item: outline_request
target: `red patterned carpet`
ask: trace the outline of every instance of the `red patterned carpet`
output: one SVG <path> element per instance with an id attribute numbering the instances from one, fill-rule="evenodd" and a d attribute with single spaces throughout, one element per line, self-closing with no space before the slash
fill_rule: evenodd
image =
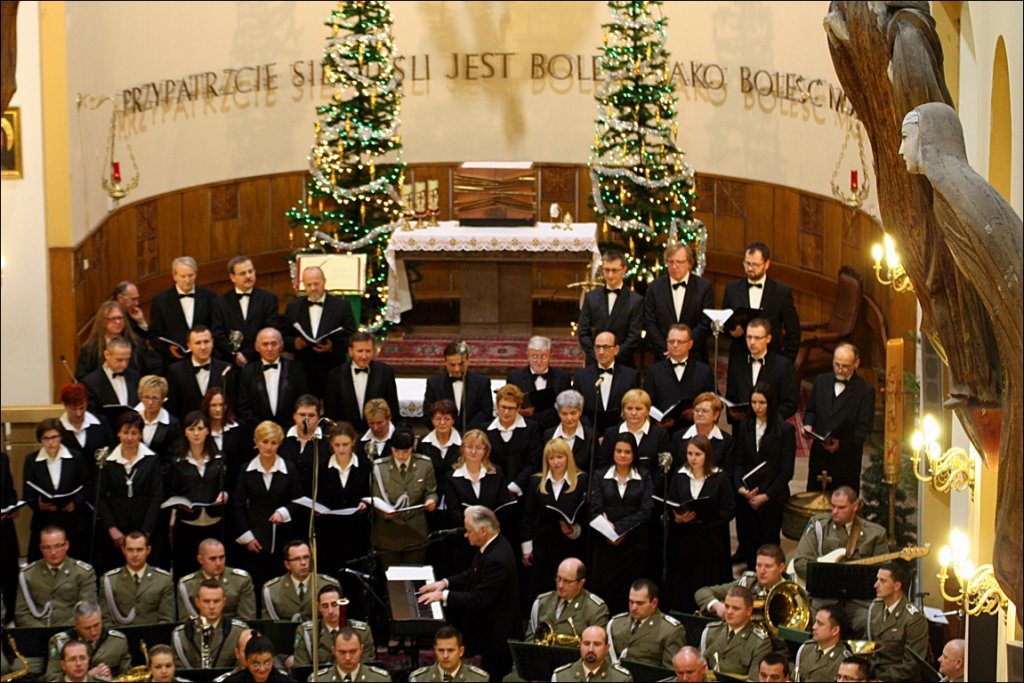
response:
<path id="1" fill-rule="evenodd" d="M 430 375 L 440 371 L 443 364 L 443 351 L 446 344 L 459 339 L 453 336 L 433 335 L 412 335 L 402 338 L 389 338 L 383 342 L 377 358 L 395 368 L 397 375 Z M 526 365 L 526 347 L 530 337 L 482 336 L 465 339 L 470 351 L 470 367 L 489 376 L 503 376 L 512 370 Z M 553 337 L 552 342 L 551 365 L 573 371 L 584 366 L 584 355 L 575 337 Z"/>

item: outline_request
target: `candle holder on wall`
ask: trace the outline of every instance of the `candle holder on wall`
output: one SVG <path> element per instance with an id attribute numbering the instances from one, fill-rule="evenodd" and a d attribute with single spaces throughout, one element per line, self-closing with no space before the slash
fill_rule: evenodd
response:
<path id="1" fill-rule="evenodd" d="M 126 138 L 125 143 L 130 163 L 132 173 L 131 178 L 126 180 L 122 175 L 121 166 L 115 150 L 117 136 L 118 118 L 121 113 L 117 108 L 115 100 L 108 96 L 79 95 L 76 98 L 76 105 L 80 112 L 83 108 L 92 112 L 108 102 L 112 105 L 103 170 L 101 174 L 101 185 L 115 205 L 138 186 L 140 177 L 139 171 L 132 147 L 130 143 Z"/>
<path id="2" fill-rule="evenodd" d="M 870 190 L 870 185 L 865 147 L 860 123 L 856 119 L 850 118 L 846 133 L 836 165 L 831 178 L 831 189 L 833 196 L 852 208 L 859 208 L 868 197 Z M 856 138 L 858 144 L 860 169 L 850 169 L 850 189 L 849 194 L 841 188 L 838 182 L 839 175 L 842 168 L 848 145 L 852 138 Z"/>

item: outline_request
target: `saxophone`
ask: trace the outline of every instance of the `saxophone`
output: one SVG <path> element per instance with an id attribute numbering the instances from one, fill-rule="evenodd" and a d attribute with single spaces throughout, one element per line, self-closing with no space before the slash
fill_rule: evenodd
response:
<path id="1" fill-rule="evenodd" d="M 18 649 L 16 642 L 12 635 L 8 633 L 7 638 L 14 655 L 22 665 L 22 668 L 3 675 L 0 680 L 4 682 L 17 680 L 30 674 L 29 661 Z"/>

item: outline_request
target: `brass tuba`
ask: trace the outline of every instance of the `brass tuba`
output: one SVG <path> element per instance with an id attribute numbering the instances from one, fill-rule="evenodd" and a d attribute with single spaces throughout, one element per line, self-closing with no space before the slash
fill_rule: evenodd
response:
<path id="1" fill-rule="evenodd" d="M 773 634 L 777 635 L 780 627 L 802 631 L 806 631 L 811 619 L 811 601 L 809 596 L 796 582 L 784 581 L 772 588 L 764 600 L 754 600 L 754 619 L 761 622 L 768 627 Z"/>
<path id="2" fill-rule="evenodd" d="M 29 661 L 18 649 L 16 642 L 12 635 L 8 633 L 7 637 L 13 653 L 22 666 L 21 668 L 2 675 L 0 681 L 6 682 L 19 679 L 30 674 Z"/>
<path id="3" fill-rule="evenodd" d="M 563 647 L 579 647 L 581 639 L 576 629 L 571 616 L 568 620 L 568 622 L 574 633 L 570 634 L 558 634 L 551 623 L 546 621 L 540 624 L 537 629 L 535 634 L 534 641 L 536 645 Z"/>

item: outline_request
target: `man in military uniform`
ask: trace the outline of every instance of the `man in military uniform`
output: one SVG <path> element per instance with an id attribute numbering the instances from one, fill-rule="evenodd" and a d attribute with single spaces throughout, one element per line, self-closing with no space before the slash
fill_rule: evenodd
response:
<path id="1" fill-rule="evenodd" d="M 284 565 L 288 573 L 265 582 L 262 590 L 264 618 L 279 620 L 302 621 L 311 618 L 312 603 L 311 586 L 311 555 L 308 543 L 302 540 L 292 540 L 283 549 Z M 317 580 L 319 586 L 338 585 L 337 578 L 318 573 Z"/>
<path id="2" fill-rule="evenodd" d="M 607 626 L 609 645 L 612 658 L 617 662 L 626 659 L 665 669 L 670 669 L 673 656 L 686 641 L 685 628 L 678 620 L 658 610 L 658 586 L 650 579 L 637 579 L 631 586 L 629 593 L 629 612 L 613 616 Z"/>
<path id="3" fill-rule="evenodd" d="M 92 566 L 84 562 L 67 558 L 69 544 L 64 530 L 55 526 L 48 526 L 41 531 L 39 545 L 43 558 L 31 563 L 21 570 L 19 577 L 19 591 L 16 597 L 15 612 L 15 626 L 23 627 L 72 626 L 74 621 L 73 608 L 80 601 L 97 602 L 96 579 Z"/>
<path id="4" fill-rule="evenodd" d="M 247 626 L 244 622 L 224 616 L 225 592 L 223 584 L 216 579 L 206 579 L 200 584 L 195 602 L 199 619 L 190 619 L 172 631 L 172 645 L 175 651 L 175 663 L 177 667 L 190 669 L 209 668 L 224 668 L 234 666 L 236 659 L 235 649 L 239 638 Z M 199 622 L 203 617 L 206 622 L 205 627 Z"/>
<path id="5" fill-rule="evenodd" d="M 810 519 L 794 553 L 793 570 L 801 580 L 805 580 L 807 563 L 838 550 L 845 549 L 838 561 L 875 557 L 888 552 L 887 532 L 882 526 L 868 521 L 859 516 L 860 501 L 853 489 L 847 486 L 840 486 L 831 494 L 831 515 L 822 514 L 814 516 Z M 849 617 L 852 636 L 858 637 L 865 633 L 868 602 L 861 600 L 849 600 L 843 605 Z M 824 600 L 816 599 L 812 601 L 812 609 L 816 610 L 824 604 Z"/>
<path id="6" fill-rule="evenodd" d="M 922 612 L 908 600 L 905 594 L 905 587 L 909 586 L 909 570 L 901 560 L 886 562 L 878 570 L 875 584 L 876 600 L 871 603 L 868 616 L 867 639 L 880 642 L 881 646 L 874 656 L 875 672 L 879 679 L 889 681 L 911 681 L 922 679 L 918 662 L 906 651 L 907 647 L 924 660 L 928 650 L 928 626 Z"/>
<path id="7" fill-rule="evenodd" d="M 436 509 L 438 498 L 434 467 L 429 457 L 413 453 L 414 440 L 411 432 L 404 430 L 396 430 L 390 440 L 391 456 L 374 461 L 371 485 L 374 497 L 380 497 L 397 509 L 415 506 L 423 506 L 401 512 L 386 512 L 378 508 L 373 522 L 372 541 L 374 547 L 385 552 L 381 557 L 383 568 L 404 564 L 420 565 L 424 563 L 426 552 L 425 546 L 397 552 L 401 548 L 425 543 L 428 532 L 426 512 L 432 512 Z"/>
<path id="8" fill-rule="evenodd" d="M 146 564 L 151 550 L 147 534 L 135 530 L 126 535 L 121 549 L 126 561 L 125 566 L 105 572 L 100 583 L 100 601 L 104 624 L 111 626 L 148 625 L 176 621 L 173 584 L 171 574 L 165 570 Z"/>
<path id="9" fill-rule="evenodd" d="M 85 643 L 90 661 L 88 673 L 101 678 L 109 679 L 126 672 L 131 668 L 131 658 L 126 637 L 120 631 L 104 629 L 99 606 L 94 603 L 83 601 L 74 606 L 74 628 L 54 634 L 49 640 L 48 649 L 49 658 L 45 674 L 45 681 L 60 681 L 63 675 L 61 654 L 66 643 L 76 640 Z"/>
<path id="10" fill-rule="evenodd" d="M 634 681 L 629 670 L 608 659 L 609 649 L 608 635 L 605 629 L 599 626 L 590 626 L 583 630 L 580 645 L 580 659 L 573 663 L 556 668 L 551 681 Z"/>
<path id="11" fill-rule="evenodd" d="M 941 681 L 963 682 L 964 678 L 965 656 L 965 640 L 957 638 L 951 640 L 946 643 L 938 660 L 939 672 L 942 676 Z"/>
<path id="12" fill-rule="evenodd" d="M 364 661 L 369 662 L 375 659 L 375 646 L 372 632 L 365 622 L 348 619 L 346 625 L 341 623 L 341 607 L 348 602 L 342 598 L 341 591 L 337 585 L 328 584 L 321 587 L 318 592 L 318 605 L 320 633 L 318 641 L 318 664 L 325 664 L 331 661 L 333 654 L 333 645 L 338 632 L 346 626 L 356 632 L 364 649 L 363 653 Z M 287 666 L 308 666 L 312 664 L 312 621 L 304 621 L 295 632 L 293 661 Z"/>
<path id="13" fill-rule="evenodd" d="M 857 655 L 851 655 L 843 660 L 839 668 L 836 681 L 850 681 L 854 682 L 875 680 L 879 679 L 871 677 L 871 662 L 865 657 Z"/>
<path id="14" fill-rule="evenodd" d="M 757 680 L 762 683 L 782 683 L 790 681 L 790 663 L 786 655 L 776 652 L 769 652 L 762 657 L 758 664 L 758 676 Z"/>
<path id="15" fill-rule="evenodd" d="M 226 603 L 223 609 L 224 617 L 245 620 L 253 620 L 257 618 L 255 594 L 251 577 L 245 570 L 225 567 L 225 550 L 223 544 L 218 540 L 210 538 L 200 542 L 197 559 L 202 568 L 180 579 L 177 586 L 179 618 L 186 619 L 198 615 L 194 606 L 200 584 L 207 579 L 215 579 L 224 587 Z"/>
<path id="16" fill-rule="evenodd" d="M 753 595 L 750 590 L 742 586 L 732 586 L 724 599 L 725 613 L 723 621 L 713 623 L 707 626 L 701 636 L 701 650 L 706 661 L 710 663 L 714 670 L 727 674 L 749 678 L 756 678 L 758 674 L 758 666 L 761 658 L 772 650 L 772 644 L 768 633 L 761 627 L 752 623 Z"/>
<path id="17" fill-rule="evenodd" d="M 706 661 L 698 649 L 688 645 L 679 649 L 672 661 L 673 665 L 674 676 L 660 680 L 664 682 L 678 681 L 689 682 L 712 681 L 716 680 L 714 673 L 709 671 Z"/>
<path id="18" fill-rule="evenodd" d="M 433 665 L 419 668 L 411 673 L 409 679 L 410 683 L 450 681 L 488 681 L 489 677 L 487 672 L 480 668 L 462 661 L 465 650 L 461 632 L 456 628 L 449 626 L 443 626 L 435 633 L 434 650 L 437 662 Z"/>
<path id="19" fill-rule="evenodd" d="M 839 666 L 846 657 L 852 654 L 845 645 L 848 628 L 848 617 L 841 606 L 832 604 L 825 606 L 816 611 L 812 629 L 812 638 L 801 645 L 796 656 L 796 667 L 794 679 L 798 681 L 834 681 L 838 673 Z"/>
<path id="20" fill-rule="evenodd" d="M 377 667 L 362 663 L 363 653 L 363 646 L 357 633 L 352 629 L 345 627 L 340 630 L 335 640 L 333 652 L 336 664 L 318 671 L 311 679 L 315 681 L 376 682 L 388 682 L 392 679 L 387 671 Z"/>
<path id="21" fill-rule="evenodd" d="M 609 618 L 608 609 L 604 601 L 584 588 L 586 581 L 586 569 L 584 563 L 577 558 L 567 558 L 560 563 L 556 575 L 556 590 L 543 593 L 536 598 L 533 604 L 525 640 L 531 643 L 536 637 L 538 628 L 543 624 L 549 625 L 555 635 L 561 635 L 579 637 L 583 629 L 593 625 L 605 627 Z"/>
<path id="22" fill-rule="evenodd" d="M 791 579 L 785 572 L 785 555 L 777 544 L 764 544 L 757 551 L 755 571 L 745 571 L 740 578 L 732 582 L 700 588 L 695 592 L 695 599 L 698 606 L 710 615 L 723 619 L 725 614 L 724 599 L 730 587 L 740 585 L 749 589 L 757 600 L 764 600 L 775 586 Z"/>
<path id="23" fill-rule="evenodd" d="M 64 644 L 60 653 L 60 664 L 62 675 L 58 680 L 76 683 L 81 682 L 109 680 L 99 678 L 90 673 L 90 660 L 87 645 L 74 639 Z"/>

